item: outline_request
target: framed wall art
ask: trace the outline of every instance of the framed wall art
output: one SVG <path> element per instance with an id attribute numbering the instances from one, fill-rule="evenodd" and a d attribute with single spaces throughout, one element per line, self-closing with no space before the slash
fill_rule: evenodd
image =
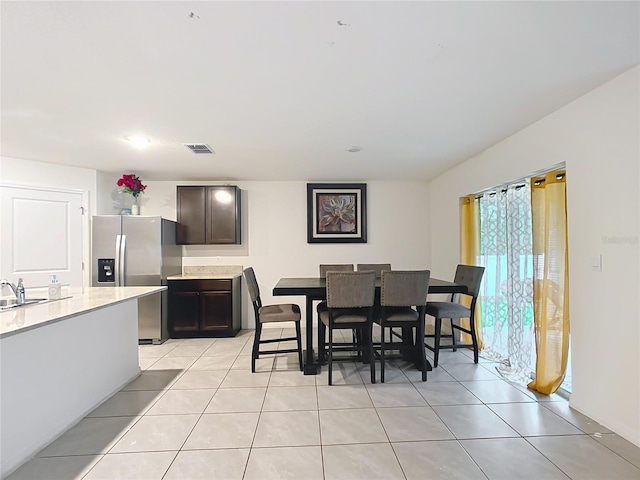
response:
<path id="1" fill-rule="evenodd" d="M 307 188 L 307 223 L 308 243 L 366 243 L 366 183 L 308 183 Z"/>

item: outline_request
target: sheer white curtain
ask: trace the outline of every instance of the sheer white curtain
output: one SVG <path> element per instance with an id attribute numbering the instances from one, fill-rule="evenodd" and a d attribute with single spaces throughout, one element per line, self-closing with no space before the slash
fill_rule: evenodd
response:
<path id="1" fill-rule="evenodd" d="M 530 186 L 526 183 L 507 187 L 494 193 L 484 194 L 480 200 L 480 247 L 479 262 L 486 270 L 480 293 L 483 323 L 482 332 L 484 343 L 483 357 L 499 362 L 497 369 L 504 377 L 516 382 L 528 382 L 534 366 L 533 293 L 533 264 Z"/>

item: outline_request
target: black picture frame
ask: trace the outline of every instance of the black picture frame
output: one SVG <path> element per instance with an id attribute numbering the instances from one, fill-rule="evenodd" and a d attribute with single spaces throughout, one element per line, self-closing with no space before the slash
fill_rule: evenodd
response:
<path id="1" fill-rule="evenodd" d="M 307 183 L 307 243 L 367 243 L 367 232 L 366 183 Z"/>

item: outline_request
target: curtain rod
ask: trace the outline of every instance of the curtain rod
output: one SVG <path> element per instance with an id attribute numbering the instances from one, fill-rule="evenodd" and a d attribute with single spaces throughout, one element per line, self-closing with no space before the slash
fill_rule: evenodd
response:
<path id="1" fill-rule="evenodd" d="M 528 176 L 519 178 L 512 181 L 476 192 L 475 197 L 477 199 L 481 198 L 485 194 L 495 193 L 500 190 L 500 191 L 505 192 L 509 187 L 522 182 L 528 183 L 529 179 L 534 177 L 543 176 L 552 171 L 562 169 L 566 169 L 566 165 L 564 161 L 560 163 L 541 170 L 539 170 L 528 175 Z M 522 188 L 523 185 L 519 187 Z"/>
<path id="2" fill-rule="evenodd" d="M 509 187 L 512 187 L 518 190 L 526 186 L 525 182 L 524 184 L 513 185 L 509 185 L 505 188 L 500 189 L 500 190 L 496 189 L 495 191 L 488 191 L 481 194 L 475 196 L 475 199 L 479 199 L 483 197 L 485 194 L 490 196 L 494 196 L 499 191 L 502 193 L 506 193 Z"/>

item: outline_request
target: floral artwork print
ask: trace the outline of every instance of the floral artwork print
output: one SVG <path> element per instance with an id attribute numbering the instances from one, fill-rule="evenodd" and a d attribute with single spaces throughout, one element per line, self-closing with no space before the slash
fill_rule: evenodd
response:
<path id="1" fill-rule="evenodd" d="M 332 195 L 320 194 L 317 201 L 318 209 L 318 233 L 329 232 L 334 232 L 355 233 L 356 229 L 355 214 L 356 196 L 352 194 L 346 195 Z"/>
<path id="2" fill-rule="evenodd" d="M 366 243 L 367 229 L 366 225 L 367 215 L 366 203 L 367 192 L 365 183 L 307 183 L 307 243 Z"/>

